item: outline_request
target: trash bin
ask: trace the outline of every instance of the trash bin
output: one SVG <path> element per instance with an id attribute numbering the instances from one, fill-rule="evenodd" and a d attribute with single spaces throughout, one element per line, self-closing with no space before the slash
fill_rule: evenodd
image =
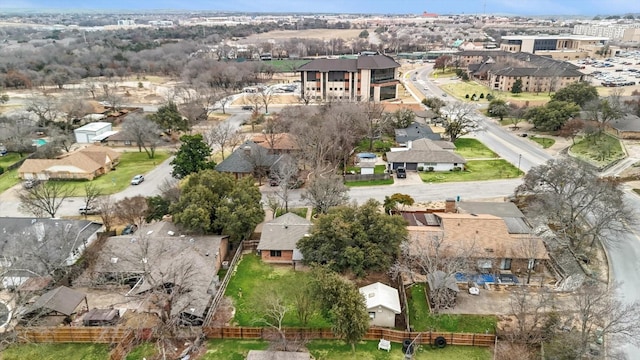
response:
<path id="1" fill-rule="evenodd" d="M 403 354 L 413 354 L 414 350 L 414 346 L 411 339 L 406 339 L 404 340 L 403 341 L 403 345 L 402 350 Z"/>

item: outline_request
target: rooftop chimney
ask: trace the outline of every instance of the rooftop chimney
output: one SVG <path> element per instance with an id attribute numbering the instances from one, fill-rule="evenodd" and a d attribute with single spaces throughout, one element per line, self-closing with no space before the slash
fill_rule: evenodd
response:
<path id="1" fill-rule="evenodd" d="M 456 205 L 456 200 L 452 198 L 449 198 L 445 200 L 445 213 L 455 213 L 457 212 Z"/>

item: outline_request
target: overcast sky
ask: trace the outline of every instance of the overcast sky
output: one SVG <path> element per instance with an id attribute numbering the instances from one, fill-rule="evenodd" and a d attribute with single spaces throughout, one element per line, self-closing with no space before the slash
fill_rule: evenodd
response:
<path id="1" fill-rule="evenodd" d="M 454 0 L 450 1 L 436 0 L 397 0 L 393 1 L 381 0 L 233 0 L 123 0 L 98 1 L 93 0 L 0 0 L 0 8 L 57 9 L 99 9 L 122 10 L 151 10 L 160 9 L 183 10 L 209 10 L 255 12 L 365 13 L 390 14 L 421 13 L 425 11 L 440 13 L 471 14 L 494 13 L 521 15 L 595 15 L 640 13 L 640 0 Z"/>

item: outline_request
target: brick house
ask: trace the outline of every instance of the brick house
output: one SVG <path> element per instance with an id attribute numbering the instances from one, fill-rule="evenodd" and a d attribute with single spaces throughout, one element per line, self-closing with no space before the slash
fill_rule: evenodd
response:
<path id="1" fill-rule="evenodd" d="M 262 260 L 269 263 L 283 263 L 295 265 L 302 261 L 302 255 L 297 246 L 297 242 L 305 236 L 309 234 L 312 223 L 308 220 L 293 213 L 287 213 L 276 218 L 264 224 L 257 249 L 259 252 Z"/>

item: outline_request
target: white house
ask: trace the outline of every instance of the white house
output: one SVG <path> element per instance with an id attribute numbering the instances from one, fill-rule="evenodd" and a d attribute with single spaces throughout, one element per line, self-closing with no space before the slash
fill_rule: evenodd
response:
<path id="1" fill-rule="evenodd" d="M 395 316 L 401 313 L 401 309 L 399 295 L 397 289 L 378 282 L 359 288 L 359 292 L 365 297 L 367 310 L 370 318 L 370 325 L 384 327 L 395 327 Z"/>
<path id="2" fill-rule="evenodd" d="M 427 138 L 424 138 L 412 141 L 409 141 L 406 148 L 392 148 L 386 155 L 389 170 L 395 170 L 399 167 L 403 167 L 407 170 L 440 171 L 450 171 L 456 168 L 464 169 L 466 162 L 464 158 L 452 151 L 455 147 L 452 143 L 444 141 L 433 141 Z"/>
<path id="3" fill-rule="evenodd" d="M 78 143 L 93 143 L 94 139 L 95 138 L 104 133 L 112 131 L 112 124 L 108 122 L 94 122 L 85 125 L 75 130 L 74 131 L 77 144 Z"/>

